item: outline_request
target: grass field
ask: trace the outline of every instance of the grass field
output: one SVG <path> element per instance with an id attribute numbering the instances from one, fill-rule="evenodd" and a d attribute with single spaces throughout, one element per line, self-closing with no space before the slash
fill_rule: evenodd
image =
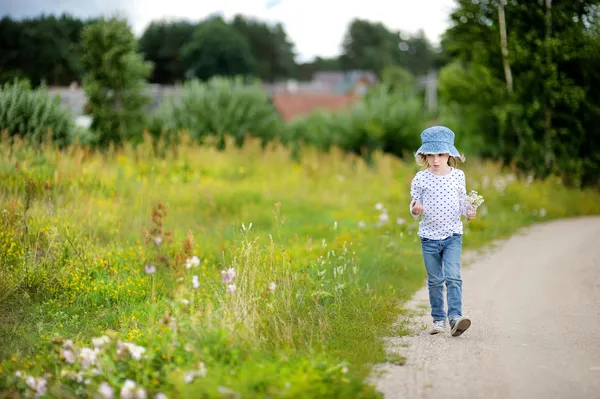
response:
<path id="1" fill-rule="evenodd" d="M 60 152 L 49 147 L 37 152 L 24 143 L 8 144 L 4 137 L 0 147 L 0 389 L 5 396 L 94 397 L 249 397 L 364 398 L 379 397 L 373 387 L 364 382 L 372 364 L 386 360 L 381 336 L 404 333 L 390 328 L 402 309 L 401 304 L 422 285 L 425 275 L 416 233 L 417 225 L 408 212 L 410 182 L 418 166 L 376 153 L 374 166 L 368 166 L 359 158 L 335 151 L 326 154 L 305 150 L 301 162 L 293 162 L 285 149 L 274 146 L 262 150 L 256 142 L 222 152 L 184 142 L 161 159 L 153 154 L 152 144 L 99 154 L 75 146 Z M 558 180 L 535 181 L 517 176 L 491 163 L 471 159 L 462 167 L 466 172 L 468 190 L 475 189 L 486 198 L 476 220 L 465 222 L 465 248 L 473 248 L 514 233 L 520 227 L 547 219 L 600 213 L 600 192 L 565 189 Z"/>

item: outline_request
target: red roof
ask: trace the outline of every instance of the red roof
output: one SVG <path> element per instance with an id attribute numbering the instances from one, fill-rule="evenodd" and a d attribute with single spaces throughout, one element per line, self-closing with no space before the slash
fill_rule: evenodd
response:
<path id="1" fill-rule="evenodd" d="M 286 93 L 277 93 L 272 96 L 272 101 L 284 120 L 289 121 L 317 110 L 337 111 L 349 105 L 354 101 L 354 97 L 349 95 L 320 93 L 298 93 L 294 94 Z"/>

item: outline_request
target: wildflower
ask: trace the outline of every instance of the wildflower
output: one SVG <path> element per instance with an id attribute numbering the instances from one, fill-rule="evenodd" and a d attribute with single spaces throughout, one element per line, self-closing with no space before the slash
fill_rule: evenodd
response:
<path id="1" fill-rule="evenodd" d="M 146 274 L 150 275 L 155 273 L 156 271 L 156 267 L 152 265 L 148 264 L 145 266 L 145 270 Z"/>
<path id="2" fill-rule="evenodd" d="M 127 379 L 124 384 L 121 390 L 120 395 L 121 399 L 144 399 L 147 397 L 146 392 L 142 387 L 137 387 L 137 385 L 134 381 Z"/>
<path id="3" fill-rule="evenodd" d="M 221 271 L 221 275 L 222 281 L 224 284 L 231 284 L 235 276 L 235 272 L 234 268 L 229 268 L 229 269 Z"/>
<path id="4" fill-rule="evenodd" d="M 274 282 L 272 282 L 268 284 L 268 289 L 270 292 L 274 292 L 276 288 L 276 283 Z"/>
<path id="5" fill-rule="evenodd" d="M 94 347 L 98 349 L 107 344 L 110 342 L 110 337 L 106 336 L 108 335 L 104 335 L 98 338 L 92 338 L 92 342 Z"/>
<path id="6" fill-rule="evenodd" d="M 357 224 L 360 229 L 361 227 L 361 229 L 366 227 L 366 223 L 365 222 L 361 220 L 361 222 L 360 220 Z"/>
<path id="7" fill-rule="evenodd" d="M 161 236 L 157 236 L 156 238 L 155 236 L 154 242 L 157 247 L 161 245 L 163 241 L 162 237 Z"/>
<path id="8" fill-rule="evenodd" d="M 526 185 L 530 185 L 534 180 L 534 176 L 530 174 L 529 176 L 528 174 L 526 181 Z"/>
<path id="9" fill-rule="evenodd" d="M 184 298 L 183 300 L 182 298 L 182 303 L 187 306 L 190 305 L 190 301 L 189 300 Z"/>
<path id="10" fill-rule="evenodd" d="M 160 393 L 160 392 L 155 395 L 155 399 L 168 399 L 168 398 L 164 393 Z"/>
<path id="11" fill-rule="evenodd" d="M 192 284 L 194 289 L 198 289 L 200 285 L 198 276 L 196 275 L 195 274 L 192 278 Z"/>
<path id="12" fill-rule="evenodd" d="M 114 395 L 114 390 L 108 383 L 104 382 L 99 386 L 98 391 L 100 398 L 105 399 L 112 399 Z"/>
<path id="13" fill-rule="evenodd" d="M 382 211 L 384 209 L 384 205 L 382 203 L 379 203 L 375 204 L 375 209 L 379 211 Z"/>
<path id="14" fill-rule="evenodd" d="M 22 375 L 21 371 L 17 370 L 15 373 L 15 377 L 20 378 L 22 377 Z"/>
<path id="15" fill-rule="evenodd" d="M 200 259 L 196 256 L 195 255 L 190 258 L 187 259 L 185 265 L 186 269 L 191 269 L 192 267 L 196 267 L 200 265 Z"/>
<path id="16" fill-rule="evenodd" d="M 347 374 L 349 370 L 348 371 L 348 367 L 344 366 L 343 366 L 341 370 L 343 374 Z"/>
<path id="17" fill-rule="evenodd" d="M 396 219 L 396 222 L 398 225 L 402 225 L 406 223 L 405 219 L 399 217 L 399 218 Z"/>
<path id="18" fill-rule="evenodd" d="M 146 349 L 143 347 L 130 343 L 123 343 L 119 342 L 118 345 L 117 354 L 120 356 L 125 354 L 128 353 L 136 360 L 140 360 L 143 354 L 145 353 Z"/>
<path id="19" fill-rule="evenodd" d="M 513 209 L 516 213 L 517 212 L 520 210 L 520 205 L 518 204 L 514 204 Z"/>
<path id="20" fill-rule="evenodd" d="M 80 357 L 83 368 L 86 369 L 91 365 L 95 364 L 97 361 L 97 355 L 99 351 L 96 347 L 94 350 L 93 350 L 89 348 L 85 347 L 81 349 L 80 353 Z"/>
<path id="21" fill-rule="evenodd" d="M 40 397 L 45 395 L 47 391 L 47 381 L 46 379 L 41 377 L 35 378 L 31 376 L 27 376 L 25 380 L 26 385 L 35 392 L 35 398 Z"/>
<path id="22" fill-rule="evenodd" d="M 229 294 L 231 294 L 235 292 L 236 290 L 236 285 L 233 283 L 227 286 L 226 292 Z"/>
<path id="23" fill-rule="evenodd" d="M 64 349 L 73 349 L 73 344 L 71 340 L 69 339 L 68 339 L 64 341 L 63 346 Z"/>
<path id="24" fill-rule="evenodd" d="M 379 217 L 379 222 L 384 223 L 385 223 L 389 221 L 389 217 L 387 213 L 381 213 Z"/>
<path id="25" fill-rule="evenodd" d="M 68 349 L 63 349 L 61 353 L 61 355 L 66 362 L 70 364 L 74 364 L 75 362 L 75 355 L 72 350 Z"/>
<path id="26" fill-rule="evenodd" d="M 184 383 L 189 384 L 194 381 L 194 379 L 198 377 L 202 377 L 202 378 L 206 377 L 207 370 L 204 363 L 200 362 L 198 366 L 198 369 L 187 373 L 184 378 Z"/>
<path id="27" fill-rule="evenodd" d="M 540 211 L 540 217 L 545 217 L 547 214 L 547 212 L 545 208 L 541 208 Z"/>
<path id="28" fill-rule="evenodd" d="M 480 195 L 475 190 L 471 190 L 471 191 L 465 198 L 466 202 L 470 205 L 476 209 L 484 202 L 484 198 Z"/>

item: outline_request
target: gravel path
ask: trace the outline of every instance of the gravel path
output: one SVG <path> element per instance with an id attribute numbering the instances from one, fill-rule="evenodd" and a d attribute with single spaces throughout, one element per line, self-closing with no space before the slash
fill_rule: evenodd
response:
<path id="1" fill-rule="evenodd" d="M 388 352 L 406 356 L 406 365 L 383 364 L 376 368 L 373 381 L 387 399 L 404 398 L 600 398 L 600 218 L 589 217 L 551 222 L 531 227 L 480 254 L 466 253 L 463 262 L 468 264 L 462 271 L 463 283 L 463 313 L 472 319 L 472 327 L 460 337 L 451 337 L 449 332 L 432 336 L 422 329 L 430 327 L 427 287 L 422 288 L 406 306 L 414 312 L 398 320 L 414 332 L 405 338 L 388 338 Z"/>

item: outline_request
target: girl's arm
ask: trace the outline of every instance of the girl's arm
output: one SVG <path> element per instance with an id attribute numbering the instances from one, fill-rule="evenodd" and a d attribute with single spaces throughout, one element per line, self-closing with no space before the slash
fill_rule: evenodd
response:
<path id="1" fill-rule="evenodd" d="M 415 202 L 422 204 L 422 197 L 423 189 L 420 183 L 419 175 L 416 175 L 413 179 L 411 185 L 411 190 L 410 192 L 411 196 L 411 200 L 409 206 L 409 210 L 414 219 L 417 219 L 419 216 L 419 214 L 414 214 L 412 210 L 413 204 Z"/>
<path id="2" fill-rule="evenodd" d="M 460 211 L 463 216 L 467 217 L 467 204 L 465 199 L 466 195 L 466 178 L 464 172 L 461 171 L 459 178 L 459 201 Z"/>

